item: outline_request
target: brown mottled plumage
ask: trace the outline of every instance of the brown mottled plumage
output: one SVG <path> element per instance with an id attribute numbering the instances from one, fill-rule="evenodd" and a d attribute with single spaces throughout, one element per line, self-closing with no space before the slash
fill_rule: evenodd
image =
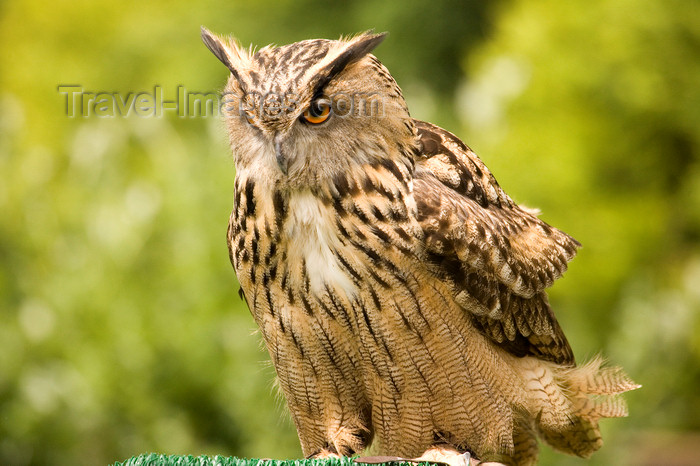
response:
<path id="1" fill-rule="evenodd" d="M 400 89 L 385 67 L 370 52 L 384 37 L 367 33 L 344 41 L 312 40 L 252 52 L 203 30 L 203 41 L 232 72 L 224 93 L 228 129 L 236 166 L 235 200 L 228 233 L 231 258 L 247 302 L 264 338 L 307 457 L 358 453 L 374 442 L 379 452 L 406 457 L 430 453 L 471 451 L 479 459 L 529 465 L 537 460 L 537 436 L 559 450 L 586 457 L 601 446 L 598 418 L 627 415 L 623 401 L 614 395 L 637 387 L 620 369 L 601 367 L 600 359 L 577 367 L 570 347 L 549 306 L 544 290 L 561 276 L 580 244 L 511 201 L 479 158 L 454 135 L 431 124 L 411 119 Z"/>

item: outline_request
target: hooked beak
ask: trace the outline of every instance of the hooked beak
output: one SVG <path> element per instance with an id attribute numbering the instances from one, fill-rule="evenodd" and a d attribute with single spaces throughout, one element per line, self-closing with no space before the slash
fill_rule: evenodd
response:
<path id="1" fill-rule="evenodd" d="M 278 165 L 283 174 L 286 175 L 288 174 L 288 160 L 286 155 L 283 150 L 282 146 L 283 140 L 283 135 L 278 132 L 275 135 L 273 139 L 276 159 Z"/>

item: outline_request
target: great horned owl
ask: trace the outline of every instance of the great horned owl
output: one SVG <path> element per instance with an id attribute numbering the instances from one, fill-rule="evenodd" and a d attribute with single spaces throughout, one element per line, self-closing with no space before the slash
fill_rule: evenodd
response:
<path id="1" fill-rule="evenodd" d="M 564 452 L 587 457 L 601 446 L 598 419 L 626 415 L 625 403 L 616 394 L 638 387 L 618 368 L 601 367 L 600 359 L 577 367 L 571 349 L 549 305 L 545 291 L 564 271 L 580 244 L 513 202 L 479 158 L 456 136 L 432 124 L 412 119 L 399 87 L 387 69 L 370 53 L 385 36 L 368 33 L 341 40 L 307 40 L 284 46 L 247 50 L 202 28 L 203 42 L 231 72 L 224 94 L 223 106 L 236 168 L 234 206 L 228 229 L 229 254 L 249 307 L 267 346 L 306 456 L 353 455 L 373 443 L 382 454 L 438 459 L 469 450 L 477 459 L 531 465 L 537 459 L 537 438 Z"/>

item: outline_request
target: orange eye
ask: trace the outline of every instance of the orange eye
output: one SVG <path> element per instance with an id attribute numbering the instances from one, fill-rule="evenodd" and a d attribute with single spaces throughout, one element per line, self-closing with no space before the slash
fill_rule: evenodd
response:
<path id="1" fill-rule="evenodd" d="M 302 115 L 305 121 L 312 124 L 320 124 L 328 120 L 331 114 L 331 107 L 329 103 L 325 101 L 313 101 L 309 107 Z"/>
<path id="2" fill-rule="evenodd" d="M 244 110 L 246 111 L 244 112 L 246 121 L 250 124 L 254 124 L 254 118 L 255 116 L 253 112 L 248 110 Z"/>

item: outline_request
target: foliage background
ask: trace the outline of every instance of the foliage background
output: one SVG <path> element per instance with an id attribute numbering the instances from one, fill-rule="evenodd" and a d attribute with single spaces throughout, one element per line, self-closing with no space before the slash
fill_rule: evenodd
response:
<path id="1" fill-rule="evenodd" d="M 245 44 L 286 43 L 312 37 L 333 37 L 372 28 L 391 32 L 376 54 L 397 77 L 415 117 L 433 121 L 457 133 L 480 154 L 515 200 L 542 209 L 544 219 L 572 234 L 585 245 L 564 279 L 553 287 L 550 298 L 580 360 L 601 351 L 645 386 L 628 396 L 631 417 L 604 423 L 607 445 L 588 464 L 697 464 L 700 435 L 700 65 L 700 6 L 691 0 L 550 0 L 346 2 L 280 1 L 126 2 L 5 0 L 0 9 L 0 465 L 105 465 L 143 452 L 210 454 L 285 458 L 301 455 L 294 431 L 273 388 L 273 372 L 254 332 L 254 323 L 240 299 L 223 238 L 230 208 L 234 172 L 221 122 L 216 118 L 181 118 L 169 111 L 162 117 L 68 118 L 58 84 L 77 84 L 90 91 L 139 92 L 161 85 L 166 99 L 174 98 L 178 84 L 190 91 L 214 91 L 222 87 L 227 72 L 199 41 L 199 25 L 234 34 Z M 545 450 L 541 464 L 584 464 Z"/>

